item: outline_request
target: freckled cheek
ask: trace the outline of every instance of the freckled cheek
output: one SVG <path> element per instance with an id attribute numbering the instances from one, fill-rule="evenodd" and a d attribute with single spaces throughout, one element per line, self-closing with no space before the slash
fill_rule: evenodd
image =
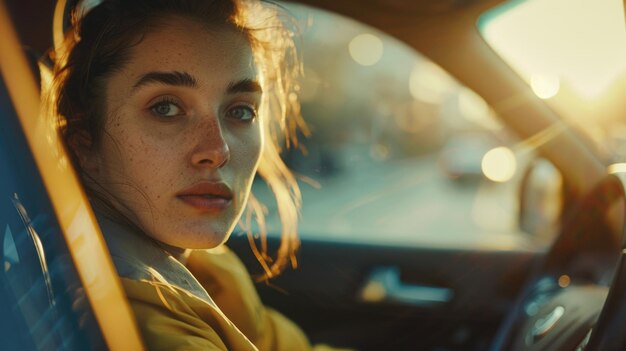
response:
<path id="1" fill-rule="evenodd" d="M 260 158 L 263 146 L 263 139 L 260 133 L 254 133 L 249 133 L 246 137 L 238 139 L 238 152 L 234 152 L 231 149 L 231 158 L 242 168 L 242 172 L 249 176 L 250 173 L 255 173 L 257 165 Z"/>
<path id="2" fill-rule="evenodd" d="M 174 148 L 164 145 L 163 141 L 152 141 L 141 137 L 137 137 L 132 140 L 126 140 L 122 143 L 127 147 L 121 148 L 124 166 L 132 178 L 131 180 L 145 192 L 153 197 L 160 198 L 163 189 L 171 188 L 176 185 L 175 181 L 174 173 L 178 173 L 178 169 L 171 169 L 176 166 L 176 159 L 181 158 L 171 154 L 176 150 Z"/>

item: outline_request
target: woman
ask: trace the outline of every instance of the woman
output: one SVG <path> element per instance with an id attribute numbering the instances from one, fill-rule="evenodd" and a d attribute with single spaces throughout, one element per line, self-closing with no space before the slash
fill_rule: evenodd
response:
<path id="1" fill-rule="evenodd" d="M 49 94 L 66 142 L 85 185 L 148 349 L 251 349 L 300 350 L 310 348 L 305 336 L 292 322 L 261 304 L 244 266 L 223 244 L 244 212 L 261 214 L 261 206 L 249 197 L 252 181 L 257 170 L 275 192 L 283 226 L 283 240 L 276 260 L 255 248 L 268 277 L 277 274 L 291 259 L 298 242 L 294 235 L 299 194 L 297 185 L 278 155 L 279 132 L 287 130 L 287 145 L 300 122 L 294 93 L 293 42 L 272 8 L 253 1 L 219 0 L 107 0 L 92 8 L 82 6 L 63 46 L 56 49 L 54 78 Z"/>

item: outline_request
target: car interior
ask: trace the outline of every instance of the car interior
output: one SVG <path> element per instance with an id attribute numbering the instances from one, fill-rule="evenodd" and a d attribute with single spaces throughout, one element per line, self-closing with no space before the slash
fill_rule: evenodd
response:
<path id="1" fill-rule="evenodd" d="M 264 303 L 297 322 L 312 342 L 362 350 L 621 350 L 626 349 L 626 267 L 624 262 L 626 215 L 624 145 L 626 100 L 626 31 L 623 0 L 587 1 L 576 16 L 567 17 L 578 7 L 559 0 L 375 0 L 361 1 L 301 0 L 279 4 L 300 23 L 303 66 L 302 113 L 312 131 L 300 150 L 285 150 L 282 157 L 298 176 L 304 197 L 297 267 L 256 286 Z M 54 122 L 39 114 L 39 83 L 49 75 L 46 54 L 62 32 L 75 1 L 7 0 L 0 2 L 0 226 L 0 337 L 3 349 L 142 349 L 141 341 L 90 207 L 61 145 Z M 532 32 L 549 38 L 535 9 L 543 14 L 549 28 L 564 25 L 558 18 L 585 18 L 574 38 L 577 55 L 610 57 L 585 69 L 599 78 L 614 61 L 619 67 L 609 73 L 605 89 L 593 97 L 578 94 L 574 78 L 566 70 L 573 55 L 556 58 L 527 50 L 537 41 Z M 534 76 L 525 76 L 524 68 L 552 61 L 552 67 L 563 67 L 557 92 L 543 98 Z M 262 273 L 245 230 L 238 228 L 226 244 L 238 254 L 254 278 Z M 267 207 L 268 236 L 265 240 L 270 252 L 280 244 L 278 220 L 266 186 L 259 180 L 254 182 L 254 193 Z M 591 37 L 591 42 L 607 42 L 607 52 L 581 45 L 588 33 L 602 26 L 616 30 L 617 42 Z M 489 172 L 489 154 L 498 170 L 514 161 L 502 178 Z M 359 55 L 359 40 L 367 43 L 364 56 Z M 597 121 L 583 118 L 598 114 Z"/>

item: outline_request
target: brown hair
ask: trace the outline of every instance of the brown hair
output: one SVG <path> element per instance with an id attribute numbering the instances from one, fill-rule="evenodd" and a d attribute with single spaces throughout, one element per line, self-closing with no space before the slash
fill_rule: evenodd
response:
<path id="1" fill-rule="evenodd" d="M 79 11 L 87 11 L 79 6 L 73 16 L 73 27 L 66 35 L 64 43 L 52 53 L 55 63 L 53 79 L 47 90 L 49 106 L 58 117 L 61 132 L 66 145 L 71 146 L 70 140 L 78 135 L 84 136 L 91 146 L 99 143 L 104 132 L 105 110 L 104 89 L 107 77 L 125 64 L 129 57 L 130 48 L 140 42 L 144 35 L 158 27 L 164 17 L 179 16 L 195 19 L 212 27 L 231 26 L 241 31 L 250 41 L 260 72 L 264 93 L 259 114 L 263 123 L 266 143 L 262 151 L 258 172 L 274 193 L 282 227 L 281 244 L 275 257 L 268 256 L 265 238 L 264 207 L 251 193 L 247 208 L 239 225 L 246 230 L 253 251 L 264 269 L 265 274 L 261 279 L 275 277 L 289 262 L 295 268 L 295 252 L 300 244 L 297 235 L 297 220 L 301 199 L 299 189 L 294 177 L 280 157 L 281 146 L 297 146 L 296 130 L 308 132 L 300 115 L 296 79 L 300 70 L 293 40 L 293 30 L 289 30 L 278 6 L 265 2 L 249 0 L 105 0 L 85 14 Z M 257 221 L 261 233 L 260 248 L 251 230 L 253 218 Z M 86 187 L 89 194 L 101 200 L 97 189 Z M 81 170 L 74 150 L 70 147 L 70 153 L 76 167 Z"/>

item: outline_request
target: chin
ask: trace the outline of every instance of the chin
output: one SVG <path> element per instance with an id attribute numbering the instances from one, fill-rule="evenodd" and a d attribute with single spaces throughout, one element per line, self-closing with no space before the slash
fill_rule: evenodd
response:
<path id="1" fill-rule="evenodd" d="M 225 235 L 219 238 L 217 237 L 207 238 L 207 240 L 196 240 L 188 242 L 185 246 L 186 249 L 212 249 L 224 244 L 228 240 L 229 235 Z"/>
<path id="2" fill-rule="evenodd" d="M 222 228 L 216 228 L 213 224 L 212 226 L 203 228 L 197 228 L 174 238 L 175 246 L 187 249 L 212 249 L 225 243 L 229 237 L 232 230 L 231 226 L 225 226 Z"/>
<path id="3" fill-rule="evenodd" d="M 205 234 L 202 235 L 205 237 L 200 237 L 196 234 L 192 234 L 188 236 L 182 236 L 175 238 L 157 239 L 166 244 L 177 248 L 184 249 L 211 249 L 219 246 L 225 243 L 228 238 L 228 235 L 218 236 L 208 236 Z"/>
<path id="4" fill-rule="evenodd" d="M 222 217 L 185 218 L 181 220 L 167 222 L 155 223 L 157 230 L 152 231 L 154 238 L 166 244 L 183 249 L 212 249 L 225 243 L 236 226 L 236 220 L 231 216 L 220 216 Z"/>

